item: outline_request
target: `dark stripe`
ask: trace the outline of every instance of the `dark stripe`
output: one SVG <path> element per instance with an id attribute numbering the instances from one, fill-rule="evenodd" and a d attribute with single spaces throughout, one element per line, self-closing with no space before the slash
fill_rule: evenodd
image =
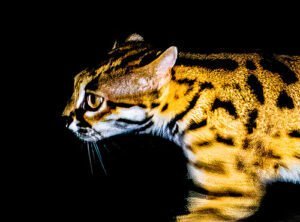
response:
<path id="1" fill-rule="evenodd" d="M 91 125 L 87 122 L 85 121 L 84 116 L 85 110 L 82 108 L 80 108 L 78 109 L 75 110 L 75 115 L 76 119 L 80 122 L 77 125 L 80 127 L 84 127 L 91 128 Z"/>
<path id="2" fill-rule="evenodd" d="M 193 130 L 203 127 L 207 125 L 207 120 L 205 120 L 207 119 L 203 120 L 199 123 L 197 123 L 193 121 L 191 121 L 193 122 L 189 125 L 188 130 Z"/>
<path id="3" fill-rule="evenodd" d="M 300 154 L 295 154 L 294 157 L 298 159 L 300 159 Z"/>
<path id="4" fill-rule="evenodd" d="M 137 49 L 133 47 L 129 47 L 125 49 L 116 49 L 116 50 L 109 53 L 110 58 L 113 60 L 117 60 L 124 56 L 129 52 L 134 50 Z"/>
<path id="5" fill-rule="evenodd" d="M 211 144 L 211 143 L 206 141 L 204 142 L 200 142 L 195 145 L 197 146 L 207 146 Z"/>
<path id="6" fill-rule="evenodd" d="M 234 116 L 236 118 L 238 117 L 236 111 L 236 110 L 232 102 L 230 101 L 221 101 L 220 99 L 216 98 L 212 106 L 212 111 L 219 108 L 223 108 L 228 111 L 230 115 Z"/>
<path id="7" fill-rule="evenodd" d="M 96 78 L 95 78 L 88 83 L 85 88 L 86 89 L 94 91 L 98 89 L 99 87 L 99 80 L 97 76 Z"/>
<path id="8" fill-rule="evenodd" d="M 112 108 L 120 107 L 125 108 L 129 108 L 134 106 L 138 106 L 142 108 L 146 108 L 146 105 L 142 104 L 137 104 L 121 103 L 116 103 L 111 101 L 107 101 L 107 105 L 111 107 Z"/>
<path id="9" fill-rule="evenodd" d="M 251 74 L 248 78 L 247 80 L 247 84 L 249 85 L 251 90 L 255 95 L 258 101 L 262 104 L 264 104 L 264 100 L 265 100 L 264 96 L 263 87 L 259 80 L 258 79 L 255 75 Z"/>
<path id="10" fill-rule="evenodd" d="M 253 129 L 257 127 L 257 125 L 256 120 L 258 116 L 258 110 L 256 109 L 252 110 L 248 115 L 248 123 L 246 125 L 248 133 L 249 134 L 253 133 Z"/>
<path id="11" fill-rule="evenodd" d="M 248 139 L 245 139 L 243 142 L 243 146 L 242 144 L 243 148 L 242 146 L 243 149 L 248 149 L 249 147 L 249 143 L 250 143 Z"/>
<path id="12" fill-rule="evenodd" d="M 224 174 L 226 174 L 226 172 L 224 168 L 224 164 L 220 161 L 215 161 L 211 163 L 205 163 L 198 161 L 195 163 L 192 164 L 197 168 L 198 168 L 202 170 L 204 170 L 211 173 Z"/>
<path id="13" fill-rule="evenodd" d="M 148 65 L 149 64 L 157 58 L 161 53 L 157 53 L 159 52 L 156 50 L 154 50 L 149 52 L 144 56 L 143 57 L 140 62 L 139 65 L 140 66 Z"/>
<path id="14" fill-rule="evenodd" d="M 285 91 L 281 91 L 279 96 L 277 100 L 277 106 L 280 108 L 284 108 L 293 109 L 294 107 L 293 99 L 289 96 L 288 95 Z"/>
<path id="15" fill-rule="evenodd" d="M 173 128 L 176 122 L 184 117 L 190 110 L 194 108 L 198 100 L 199 96 L 197 93 L 196 93 L 192 99 L 189 103 L 189 104 L 186 109 L 182 112 L 178 114 L 170 121 L 169 126 L 170 129 L 174 129 Z"/>
<path id="16" fill-rule="evenodd" d="M 201 91 L 205 89 L 211 89 L 215 87 L 211 84 L 213 83 L 207 82 L 203 82 L 205 83 L 200 83 L 200 89 Z"/>
<path id="17" fill-rule="evenodd" d="M 197 209 L 195 212 L 200 215 L 209 215 L 213 218 L 215 219 L 218 218 L 218 221 L 234 221 L 232 220 L 236 221 L 233 219 L 237 219 L 236 218 L 228 215 L 224 215 L 219 209 L 215 208 L 199 208 L 201 209 Z M 201 218 L 201 216 L 198 217 Z M 192 221 L 194 221 L 193 219 Z"/>
<path id="18" fill-rule="evenodd" d="M 117 122 L 121 122 L 129 124 L 136 124 L 140 125 L 144 124 L 150 120 L 153 116 L 149 116 L 151 117 L 148 117 L 141 121 L 138 121 L 126 119 L 121 118 L 116 120 Z"/>
<path id="19" fill-rule="evenodd" d="M 263 151 L 262 156 L 269 158 L 276 159 L 280 159 L 282 158 L 278 155 L 274 154 L 274 151 L 273 150 L 269 150 L 264 152 Z"/>
<path id="20" fill-rule="evenodd" d="M 206 68 L 211 70 L 222 69 L 228 71 L 233 71 L 238 68 L 239 65 L 238 64 L 235 60 L 229 59 L 195 59 L 183 58 L 179 58 L 176 64 L 179 65 L 192 66 L 196 66 Z"/>
<path id="21" fill-rule="evenodd" d="M 279 61 L 272 55 L 265 55 L 263 59 L 260 62 L 261 66 L 266 70 L 270 71 L 270 72 L 279 74 L 284 83 L 289 84 L 290 84 L 294 83 L 298 81 L 298 79 L 295 73 L 287 66 L 283 63 Z"/>
<path id="22" fill-rule="evenodd" d="M 108 72 L 112 70 L 117 70 L 115 69 L 123 68 L 127 67 L 129 62 L 132 62 L 137 60 L 141 58 L 145 53 L 146 49 L 141 49 L 141 51 L 137 51 L 137 52 L 131 55 L 129 55 L 122 59 L 123 58 L 118 58 L 122 60 L 121 61 L 119 65 L 114 66 L 110 67 L 110 70 L 109 68 Z"/>
<path id="23" fill-rule="evenodd" d="M 184 78 L 186 79 L 181 79 L 175 80 L 177 83 L 182 84 L 186 84 L 190 86 L 194 85 L 195 80 Z"/>
<path id="24" fill-rule="evenodd" d="M 293 137 L 300 138 L 300 130 L 294 130 L 290 132 L 289 135 L 289 136 Z"/>
<path id="25" fill-rule="evenodd" d="M 210 196 L 219 197 L 242 197 L 251 196 L 251 194 L 244 193 L 236 191 L 237 190 L 226 189 L 218 191 L 213 191 L 213 192 L 206 189 L 202 187 L 199 187 L 195 185 L 191 184 L 191 188 L 190 189 L 198 193 Z"/>
<path id="26" fill-rule="evenodd" d="M 234 145 L 233 140 L 234 139 L 229 138 L 229 139 L 221 137 L 222 136 L 218 135 L 217 136 L 216 140 L 221 143 L 223 143 L 227 145 L 233 146 Z"/>
<path id="27" fill-rule="evenodd" d="M 149 47 L 149 45 L 148 45 L 143 42 L 135 42 L 134 44 L 130 43 L 125 44 L 109 52 L 108 55 L 111 57 L 109 58 L 119 59 L 121 57 L 125 56 L 128 52 L 140 49 L 142 48 Z"/>
<path id="28" fill-rule="evenodd" d="M 247 60 L 246 63 L 246 68 L 250 70 L 255 70 L 256 68 L 256 67 L 253 61 L 251 60 Z"/>
<path id="29" fill-rule="evenodd" d="M 146 51 L 145 53 L 146 49 L 142 49 L 141 51 L 137 51 L 137 52 L 124 58 L 121 62 L 119 66 L 123 66 L 128 64 L 130 62 L 137 60 L 141 58 L 141 56 L 145 55 Z"/>
<path id="30" fill-rule="evenodd" d="M 149 122 L 139 129 L 137 129 L 137 133 L 139 131 L 143 131 L 150 127 L 154 124 L 154 122 L 150 120 Z"/>
<path id="31" fill-rule="evenodd" d="M 152 109 L 160 105 L 159 103 L 152 103 L 151 106 Z"/>
<path id="32" fill-rule="evenodd" d="M 166 110 L 167 110 L 168 106 L 168 103 L 167 103 L 162 107 L 161 112 L 162 112 Z"/>
<path id="33" fill-rule="evenodd" d="M 179 128 L 177 124 L 175 124 L 173 130 L 172 128 L 171 132 L 173 136 L 178 132 Z"/>

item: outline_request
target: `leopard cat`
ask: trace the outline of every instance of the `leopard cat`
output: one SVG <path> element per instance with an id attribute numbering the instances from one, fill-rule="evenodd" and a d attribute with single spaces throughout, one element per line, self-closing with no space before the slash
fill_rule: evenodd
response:
<path id="1" fill-rule="evenodd" d="M 266 185 L 274 181 L 287 181 L 300 183 L 300 56 L 293 56 L 270 54 L 260 52 L 246 53 L 221 53 L 203 54 L 187 52 L 178 53 L 176 47 L 172 46 L 165 50 L 156 49 L 146 43 L 140 35 L 134 33 L 122 43 L 114 46 L 108 54 L 107 59 L 96 68 L 83 70 L 75 77 L 73 94 L 63 113 L 67 120 L 67 127 L 84 141 L 98 141 L 115 135 L 131 133 L 156 135 L 172 141 L 181 147 L 187 159 L 187 168 L 195 188 L 190 192 L 186 215 L 178 215 L 177 221 L 235 221 L 246 218 L 255 213 L 265 192 Z"/>

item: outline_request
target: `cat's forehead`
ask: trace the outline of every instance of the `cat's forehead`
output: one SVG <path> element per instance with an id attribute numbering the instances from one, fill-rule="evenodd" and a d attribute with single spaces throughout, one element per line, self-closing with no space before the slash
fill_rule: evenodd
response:
<path id="1" fill-rule="evenodd" d="M 110 74 L 119 73 L 123 70 L 128 70 L 140 67 L 154 60 L 157 56 L 159 54 L 160 50 L 154 48 L 150 45 L 144 42 L 125 42 L 125 43 L 115 48 L 108 52 L 106 57 L 100 66 L 100 67 L 95 70 L 95 75 L 104 74 Z"/>

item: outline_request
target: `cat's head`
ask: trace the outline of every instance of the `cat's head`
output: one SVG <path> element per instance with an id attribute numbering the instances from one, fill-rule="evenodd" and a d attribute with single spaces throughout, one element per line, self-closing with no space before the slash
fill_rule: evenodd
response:
<path id="1" fill-rule="evenodd" d="M 153 124 L 151 111 L 163 95 L 171 78 L 171 70 L 176 61 L 177 55 L 177 47 L 171 47 L 163 51 L 153 49 L 145 43 L 140 35 L 132 34 L 122 45 L 115 44 L 113 48 L 108 54 L 108 58 L 99 68 L 92 70 L 84 70 L 75 77 L 74 82 L 74 89 L 72 97 L 66 106 L 63 115 L 67 120 L 67 127 L 77 135 L 81 139 L 88 141 L 96 141 L 116 135 L 145 130 Z"/>

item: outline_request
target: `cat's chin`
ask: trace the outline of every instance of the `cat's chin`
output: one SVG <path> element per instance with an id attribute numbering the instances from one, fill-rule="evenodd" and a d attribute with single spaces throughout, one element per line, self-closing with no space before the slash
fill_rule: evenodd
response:
<path id="1" fill-rule="evenodd" d="M 98 135 L 89 135 L 83 134 L 76 132 L 75 131 L 75 135 L 81 140 L 87 142 L 97 142 L 103 139 Z"/>
<path id="2" fill-rule="evenodd" d="M 83 136 L 82 138 L 82 136 L 78 136 L 79 139 L 86 142 L 97 142 L 101 140 L 101 139 L 96 138 L 92 137 L 87 137 Z"/>

